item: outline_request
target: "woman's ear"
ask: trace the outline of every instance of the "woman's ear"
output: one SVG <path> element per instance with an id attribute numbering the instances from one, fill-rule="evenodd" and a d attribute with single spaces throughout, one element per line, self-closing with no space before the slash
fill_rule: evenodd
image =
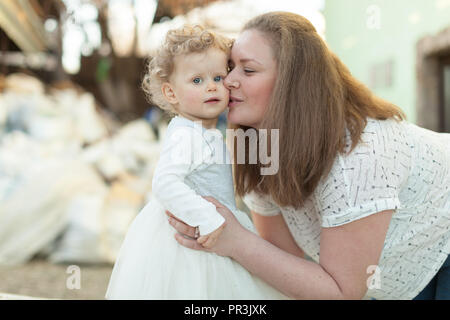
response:
<path id="1" fill-rule="evenodd" d="M 163 94 L 167 101 L 171 104 L 176 104 L 178 103 L 178 99 L 177 99 L 174 91 L 170 83 L 166 82 L 164 84 L 163 82 L 161 89 Z"/>

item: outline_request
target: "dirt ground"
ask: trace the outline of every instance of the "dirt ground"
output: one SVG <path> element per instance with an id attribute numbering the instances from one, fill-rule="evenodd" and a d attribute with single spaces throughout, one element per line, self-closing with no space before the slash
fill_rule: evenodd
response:
<path id="1" fill-rule="evenodd" d="M 104 299 L 105 294 L 112 269 L 112 265 L 78 265 L 80 277 L 80 289 L 75 288 L 69 289 L 67 285 L 68 279 L 70 288 L 70 279 L 75 273 L 69 269 L 70 264 L 53 264 L 48 261 L 41 258 L 36 258 L 23 265 L 11 267 L 0 266 L 0 292 L 5 293 L 35 297 L 58 299 L 85 300 L 95 300 Z"/>

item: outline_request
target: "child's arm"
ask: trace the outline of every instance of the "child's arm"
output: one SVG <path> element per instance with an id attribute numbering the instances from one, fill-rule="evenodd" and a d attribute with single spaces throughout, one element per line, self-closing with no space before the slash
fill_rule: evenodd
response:
<path id="1" fill-rule="evenodd" d="M 199 226 L 199 231 L 201 236 L 209 234 L 216 230 L 224 224 L 225 220 L 212 203 L 204 199 L 193 190 L 184 182 L 184 178 L 191 172 L 199 168 L 203 164 L 202 159 L 206 159 L 211 152 L 209 147 L 203 150 L 205 144 L 201 133 L 190 127 L 176 127 L 166 138 L 163 144 L 159 161 L 155 169 L 152 182 L 152 191 L 158 200 L 162 203 L 166 210 L 170 211 L 173 215 L 187 224 L 194 227 Z"/>

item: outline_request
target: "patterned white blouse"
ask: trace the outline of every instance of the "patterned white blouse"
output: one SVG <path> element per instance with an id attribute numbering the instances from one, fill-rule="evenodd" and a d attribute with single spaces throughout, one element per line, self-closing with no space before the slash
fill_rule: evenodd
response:
<path id="1" fill-rule="evenodd" d="M 445 261 L 450 251 L 450 134 L 437 133 L 404 121 L 398 122 L 393 119 L 383 120 L 369 119 L 362 136 L 362 140 L 349 155 L 338 155 L 329 175 L 321 180 L 317 188 L 300 210 L 295 210 L 291 207 L 280 207 L 268 196 L 262 196 L 252 192 L 242 199 L 250 209 L 262 215 L 271 216 L 282 214 L 296 242 L 313 261 L 319 262 L 321 228 L 339 226 L 384 210 L 396 210 L 391 220 L 378 266 L 378 274 L 380 281 L 377 285 L 370 285 L 365 298 L 388 299 L 412 299 L 427 285 Z M 351 140 L 347 130 L 347 148 L 350 148 Z M 368 274 L 368 278 L 374 275 L 372 269 Z"/>

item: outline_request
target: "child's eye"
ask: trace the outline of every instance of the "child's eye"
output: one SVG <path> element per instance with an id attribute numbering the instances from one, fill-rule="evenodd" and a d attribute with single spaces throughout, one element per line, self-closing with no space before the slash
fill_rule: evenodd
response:
<path id="1" fill-rule="evenodd" d="M 222 80 L 222 76 L 216 76 L 214 79 L 215 82 L 220 82 Z"/>
<path id="2" fill-rule="evenodd" d="M 198 77 L 197 77 L 193 79 L 193 83 L 198 84 L 202 82 L 202 79 Z"/>

